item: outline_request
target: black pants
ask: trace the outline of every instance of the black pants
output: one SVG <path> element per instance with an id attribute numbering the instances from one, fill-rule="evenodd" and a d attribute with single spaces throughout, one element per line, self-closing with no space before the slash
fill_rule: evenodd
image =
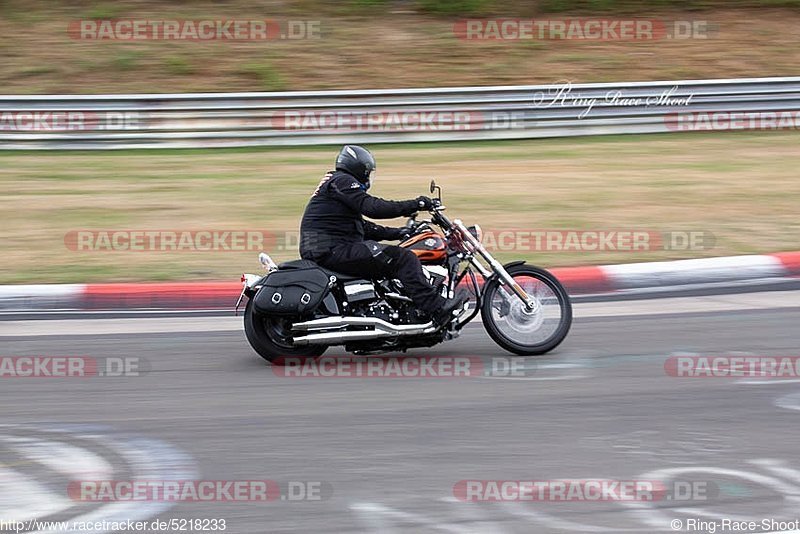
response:
<path id="1" fill-rule="evenodd" d="M 421 310 L 430 313 L 440 310 L 446 301 L 430 284 L 422 270 L 422 266 L 417 256 L 407 249 L 398 246 L 384 245 L 371 241 L 342 245 L 335 248 L 316 262 L 328 269 L 352 276 L 368 278 L 394 278 L 400 280 L 407 294 Z"/>

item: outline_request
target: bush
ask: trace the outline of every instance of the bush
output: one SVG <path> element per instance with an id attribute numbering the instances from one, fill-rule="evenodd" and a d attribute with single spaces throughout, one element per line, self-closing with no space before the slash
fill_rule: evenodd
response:
<path id="1" fill-rule="evenodd" d="M 484 13 L 488 11 L 493 7 L 493 0 L 418 0 L 419 5 L 422 10 L 430 13 L 446 15 L 472 15 Z"/>
<path id="2" fill-rule="evenodd" d="M 183 57 L 175 56 L 166 58 L 165 62 L 168 72 L 177 75 L 186 75 L 194 73 L 194 68 L 190 62 Z"/>
<path id="3" fill-rule="evenodd" d="M 283 79 L 276 69 L 270 64 L 266 62 L 259 62 L 245 65 L 240 72 L 256 80 L 259 84 L 261 90 L 268 91 L 276 91 L 285 89 L 285 83 Z"/>
<path id="4" fill-rule="evenodd" d="M 538 4 L 539 10 L 543 12 L 579 11 L 595 12 L 600 11 L 606 12 L 611 11 L 640 12 L 647 8 L 664 8 L 698 10 L 725 7 L 800 7 L 800 0 L 650 0 L 645 7 L 640 0 L 541 0 Z"/>

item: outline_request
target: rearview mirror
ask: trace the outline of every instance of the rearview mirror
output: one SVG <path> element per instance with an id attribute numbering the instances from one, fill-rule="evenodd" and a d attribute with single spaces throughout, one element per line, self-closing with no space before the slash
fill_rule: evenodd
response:
<path id="1" fill-rule="evenodd" d="M 436 193 L 440 202 L 442 201 L 442 196 L 441 187 L 436 184 L 435 180 L 431 180 L 430 185 L 430 192 L 432 195 Z"/>

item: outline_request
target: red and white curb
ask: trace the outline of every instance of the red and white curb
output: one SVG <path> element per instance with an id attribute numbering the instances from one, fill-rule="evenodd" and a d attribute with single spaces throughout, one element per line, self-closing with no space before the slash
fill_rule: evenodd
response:
<path id="1" fill-rule="evenodd" d="M 649 289 L 715 283 L 733 283 L 764 279 L 792 277 L 800 275 L 800 252 L 787 252 L 763 255 L 753 255 L 656 262 L 652 262 L 553 269 L 552 271 L 572 294 L 601 293 L 640 289 Z"/>
<path id="2" fill-rule="evenodd" d="M 590 294 L 714 283 L 731 284 L 755 280 L 800 276 L 800 252 L 786 252 L 764 255 L 754 255 L 599 266 L 556 268 L 552 270 L 571 294 Z M 229 308 L 234 304 L 241 290 L 241 283 L 237 281 L 218 282 L 168 282 L 146 283 L 66 284 L 14 285 L 0 286 L 0 309 L 11 310 L 40 309 L 76 309 L 85 310 L 142 308 L 147 309 L 196 309 Z"/>

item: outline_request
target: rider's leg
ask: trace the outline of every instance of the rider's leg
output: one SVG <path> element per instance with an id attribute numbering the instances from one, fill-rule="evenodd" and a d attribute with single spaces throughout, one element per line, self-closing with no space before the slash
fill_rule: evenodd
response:
<path id="1" fill-rule="evenodd" d="M 366 241 L 337 247 L 329 255 L 317 262 L 324 267 L 345 274 L 367 278 L 397 278 L 403 285 L 405 292 L 421 310 L 433 314 L 439 311 L 445 305 L 445 299 L 439 295 L 424 274 L 419 259 L 410 251 L 404 248 L 380 244 L 373 241 Z"/>
<path id="2" fill-rule="evenodd" d="M 430 283 L 424 272 L 418 257 L 408 249 L 396 246 L 386 246 L 381 254 L 387 257 L 383 260 L 388 260 L 386 268 L 387 275 L 397 279 L 403 284 L 405 293 L 409 296 L 420 309 L 430 314 L 435 314 L 444 307 L 446 301 Z M 380 255 L 375 260 L 381 261 Z"/>
<path id="3" fill-rule="evenodd" d="M 429 313 L 435 323 L 442 326 L 448 323 L 455 313 L 461 311 L 467 299 L 466 295 L 459 294 L 454 298 L 449 300 L 440 295 L 431 285 L 424 273 L 421 263 L 416 255 L 406 248 L 394 246 L 387 246 L 382 253 L 392 259 L 390 263 L 394 277 L 402 282 L 406 293 L 420 309 Z"/>

